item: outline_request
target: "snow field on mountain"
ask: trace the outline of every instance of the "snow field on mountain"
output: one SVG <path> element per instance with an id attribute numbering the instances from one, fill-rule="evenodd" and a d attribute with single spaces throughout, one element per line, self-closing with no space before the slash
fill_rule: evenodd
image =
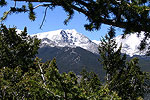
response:
<path id="1" fill-rule="evenodd" d="M 45 46 L 49 46 L 53 47 L 57 46 L 58 47 L 70 47 L 74 48 L 76 47 L 80 47 L 87 50 L 92 52 L 93 53 L 98 53 L 97 47 L 98 47 L 96 43 L 92 42 L 90 39 L 83 35 L 79 33 L 74 29 L 70 30 L 63 30 L 61 29 L 59 30 L 47 32 L 39 33 L 32 35 L 32 36 L 36 35 L 37 37 L 38 38 L 42 40 L 42 42 L 41 47 Z"/>
<path id="2" fill-rule="evenodd" d="M 38 38 L 42 40 L 41 47 L 45 46 L 56 47 L 72 47 L 70 48 L 80 47 L 87 50 L 92 52 L 93 53 L 97 53 L 98 55 L 98 48 L 97 50 L 99 43 L 100 45 L 100 41 L 95 40 L 91 40 L 82 34 L 77 32 L 75 29 L 69 30 L 70 29 L 65 30 L 61 29 L 59 30 L 46 32 L 40 33 L 38 33 L 31 36 L 37 35 L 37 39 Z M 145 55 L 148 49 L 149 45 L 148 43 L 147 48 L 146 46 L 145 50 L 141 51 L 138 49 L 140 44 L 144 37 L 144 32 L 142 32 L 138 37 L 136 33 L 131 34 L 127 34 L 124 39 L 123 37 L 122 39 L 122 35 L 120 35 L 114 38 L 116 41 L 118 45 L 118 49 L 122 43 L 122 48 L 121 52 L 131 56 L 136 55 Z M 146 41 L 149 43 L 150 43 L 150 39 Z"/>

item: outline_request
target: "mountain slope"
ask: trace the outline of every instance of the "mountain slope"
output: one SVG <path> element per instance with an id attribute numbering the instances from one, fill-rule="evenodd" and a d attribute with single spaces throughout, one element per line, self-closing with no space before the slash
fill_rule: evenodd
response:
<path id="1" fill-rule="evenodd" d="M 103 77 L 105 74 L 104 70 L 103 70 L 102 66 L 98 60 L 99 59 L 99 55 L 92 53 L 80 47 L 73 48 L 67 47 L 54 47 L 46 46 L 39 49 L 39 54 L 37 56 L 42 59 L 43 62 L 53 59 L 55 56 L 57 63 L 58 67 L 61 73 L 62 72 L 67 72 L 72 71 L 78 74 L 82 71 L 83 67 L 84 68 L 89 71 L 93 71 L 97 73 L 98 75 Z"/>

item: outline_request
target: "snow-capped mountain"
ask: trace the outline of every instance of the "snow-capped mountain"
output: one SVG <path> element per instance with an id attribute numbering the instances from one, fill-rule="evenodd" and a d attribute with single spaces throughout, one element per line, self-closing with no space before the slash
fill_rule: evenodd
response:
<path id="1" fill-rule="evenodd" d="M 41 47 L 47 46 L 54 47 L 72 47 L 70 48 L 80 47 L 87 50 L 92 52 L 93 53 L 98 53 L 97 46 L 98 45 L 90 40 L 90 39 L 83 35 L 79 33 L 74 29 L 70 30 L 63 30 L 61 29 L 59 30 L 46 32 L 42 33 L 38 33 L 31 36 L 35 36 L 36 34 L 37 38 L 41 39 L 42 43 L 41 42 Z"/>
<path id="2" fill-rule="evenodd" d="M 141 55 L 139 56 L 145 55 L 148 49 L 149 45 L 147 45 L 145 49 L 141 51 L 138 49 L 142 40 L 143 40 L 144 36 L 144 32 L 141 32 L 139 36 L 135 33 L 129 34 L 127 34 L 123 40 L 122 35 L 120 35 L 116 37 L 115 36 L 116 41 L 118 44 L 119 47 L 122 43 L 122 51 L 120 52 L 125 53 L 131 56 L 136 55 Z M 149 42 L 150 42 L 150 40 L 146 41 Z"/>
<path id="3" fill-rule="evenodd" d="M 146 50 L 141 51 L 138 49 L 140 45 L 141 41 L 142 39 L 143 41 L 144 36 L 144 32 L 143 32 L 138 36 L 136 33 L 128 34 L 124 37 L 126 38 L 122 38 L 122 35 L 120 35 L 114 38 L 116 41 L 118 45 L 118 48 L 122 43 L 122 48 L 121 52 L 124 53 L 125 53 L 130 56 L 132 57 L 134 55 L 141 55 L 139 56 L 145 55 L 148 49 L 149 45 L 146 45 L 148 46 L 144 49 Z M 95 41 L 92 41 L 98 44 L 100 44 L 100 41 L 93 40 Z M 149 43 L 150 41 L 150 39 L 146 41 Z"/>
<path id="4" fill-rule="evenodd" d="M 87 50 L 92 52 L 93 53 L 97 53 L 98 55 L 98 50 L 97 48 L 100 43 L 100 41 L 94 40 L 91 41 L 91 40 L 82 34 L 77 32 L 75 29 L 69 30 L 65 30 L 61 29 L 59 30 L 46 32 L 40 33 L 38 33 L 31 36 L 37 36 L 37 38 L 41 39 L 42 43 L 41 42 L 41 47 L 47 46 L 54 47 L 69 47 L 73 48 L 80 47 Z M 136 55 L 145 55 L 149 46 L 146 47 L 145 50 L 141 51 L 138 48 L 140 44 L 144 37 L 144 32 L 142 32 L 138 37 L 136 33 L 131 34 L 127 34 L 123 40 L 122 35 L 120 35 L 114 38 L 116 41 L 118 45 L 118 48 L 122 43 L 122 48 L 121 52 L 131 56 Z M 150 41 L 150 40 L 148 40 L 148 44 Z"/>
<path id="5" fill-rule="evenodd" d="M 96 43 L 98 46 L 101 42 L 96 40 L 92 40 L 92 42 Z"/>

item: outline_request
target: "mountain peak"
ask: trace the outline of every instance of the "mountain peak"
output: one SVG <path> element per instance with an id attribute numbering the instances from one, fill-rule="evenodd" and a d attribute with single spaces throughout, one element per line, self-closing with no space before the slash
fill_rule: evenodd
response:
<path id="1" fill-rule="evenodd" d="M 88 38 L 82 34 L 77 32 L 75 29 L 69 29 L 65 30 L 61 29 L 60 30 L 52 31 L 47 32 L 39 33 L 32 35 L 32 36 L 36 35 L 37 37 L 38 38 L 42 40 L 41 47 L 45 46 L 49 46 L 53 47 L 57 46 L 58 47 L 72 47 L 72 48 L 76 47 L 80 47 L 87 50 L 92 52 L 94 53 L 98 53 L 97 46 L 97 45 Z"/>
<path id="2" fill-rule="evenodd" d="M 40 33 L 34 34 L 32 36 L 36 35 L 39 39 L 47 38 L 50 39 L 54 38 L 55 36 L 59 36 L 59 40 L 61 36 L 62 37 L 67 36 L 74 34 L 75 35 L 76 34 L 80 34 L 74 29 L 70 29 L 62 30 L 64 29 L 60 29 L 58 30 L 52 31 Z"/>
<path id="3" fill-rule="evenodd" d="M 141 32 L 139 36 L 138 37 L 137 33 L 128 34 L 124 37 L 126 38 L 122 38 L 123 35 L 120 35 L 114 38 L 116 41 L 118 48 L 119 48 L 121 44 L 122 46 L 122 48 L 121 52 L 126 54 L 132 57 L 132 56 L 137 55 L 141 55 L 139 56 L 145 55 L 148 49 L 148 48 L 150 45 L 147 45 L 147 47 L 143 50 L 141 51 L 138 49 L 142 40 L 144 39 L 144 32 Z M 97 43 L 95 44 L 100 44 L 100 41 L 93 40 L 93 42 Z M 148 41 L 147 39 L 148 44 L 150 43 L 150 38 Z"/>
<path id="4" fill-rule="evenodd" d="M 137 48 L 139 48 L 141 42 L 144 38 L 144 32 L 141 32 L 139 36 L 138 37 L 137 33 L 128 34 L 124 37 L 126 38 L 122 38 L 122 35 L 120 35 L 116 37 L 115 36 L 116 41 L 118 44 L 119 47 L 122 43 L 122 53 L 125 53 L 131 56 L 136 55 L 145 55 L 148 49 L 148 44 L 146 48 L 144 48 L 146 49 L 141 51 Z M 146 41 L 149 42 L 150 40 Z"/>

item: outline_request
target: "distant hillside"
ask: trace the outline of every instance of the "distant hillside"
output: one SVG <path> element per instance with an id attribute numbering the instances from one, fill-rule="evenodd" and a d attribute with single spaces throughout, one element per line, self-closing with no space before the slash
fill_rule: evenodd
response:
<path id="1" fill-rule="evenodd" d="M 105 73 L 102 67 L 102 66 L 98 60 L 99 59 L 99 55 L 95 54 L 92 53 L 86 50 L 79 47 L 74 48 L 66 47 L 54 47 L 46 46 L 39 49 L 39 54 L 37 56 L 40 58 L 42 58 L 42 61 L 45 62 L 45 61 L 53 59 L 55 56 L 57 63 L 58 67 L 61 73 L 62 72 L 67 72 L 72 71 L 78 74 L 82 71 L 83 67 L 84 68 L 88 71 L 92 71 L 96 73 L 100 76 L 104 77 Z"/>
<path id="2" fill-rule="evenodd" d="M 141 68 L 141 70 L 148 72 L 150 72 L 150 57 L 148 56 L 137 56 L 139 55 L 131 57 L 128 56 L 127 60 L 128 58 L 128 60 L 133 58 L 134 57 L 138 57 L 139 59 L 139 65 Z"/>
<path id="3" fill-rule="evenodd" d="M 97 54 L 94 54 L 86 50 L 79 47 L 74 48 L 66 47 L 54 47 L 46 46 L 39 49 L 39 54 L 37 56 L 42 59 L 43 62 L 50 60 L 52 60 L 55 56 L 59 70 L 62 74 L 62 72 L 67 72 L 72 71 L 78 74 L 82 71 L 83 67 L 84 68 L 88 71 L 92 71 L 98 74 L 101 77 L 102 81 L 105 75 L 105 72 L 102 66 L 98 60 L 101 57 Z M 141 70 L 148 72 L 150 72 L 150 57 L 134 56 L 139 58 L 139 64 L 141 68 Z M 127 56 L 127 60 L 129 60 L 133 58 L 134 57 Z"/>

